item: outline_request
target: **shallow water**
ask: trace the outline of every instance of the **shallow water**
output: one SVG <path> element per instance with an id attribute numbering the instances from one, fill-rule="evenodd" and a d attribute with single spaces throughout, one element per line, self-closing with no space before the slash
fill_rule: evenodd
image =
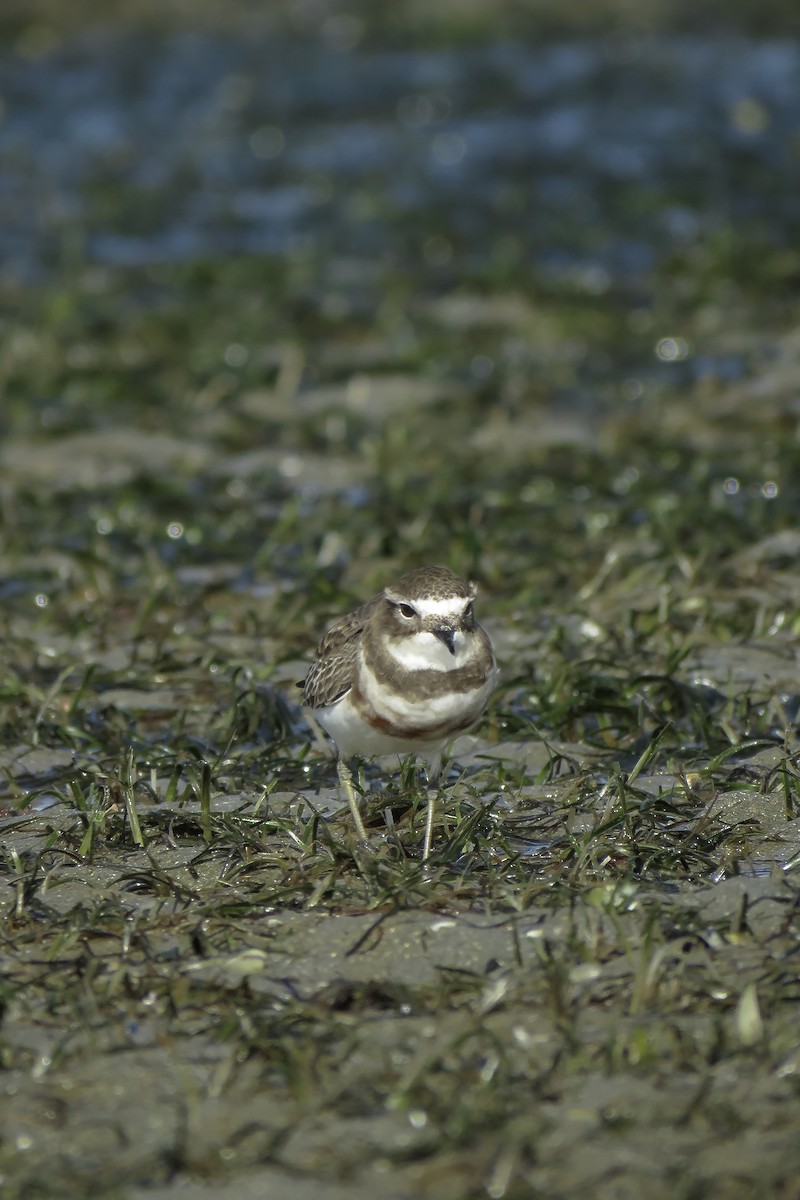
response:
<path id="1" fill-rule="evenodd" d="M 4 119 L 0 128 L 0 245 L 5 275 L 39 276 L 78 234 L 89 262 L 131 266 L 250 252 L 300 260 L 326 249 L 332 283 L 343 256 L 363 260 L 353 280 L 336 280 L 353 297 L 373 284 L 382 262 L 412 260 L 446 268 L 457 251 L 474 269 L 521 255 L 543 277 L 570 278 L 598 297 L 612 285 L 644 286 L 665 257 L 742 221 L 768 222 L 774 235 L 797 233 L 800 166 L 794 141 L 800 96 L 800 49 L 791 41 L 756 44 L 738 39 L 638 38 L 538 47 L 502 42 L 465 49 L 402 53 L 363 48 L 338 50 L 270 37 L 259 41 L 185 34 L 154 41 L 105 33 L 81 38 L 33 63 L 0 57 Z M 681 355 L 680 344 L 663 346 L 664 359 Z"/>

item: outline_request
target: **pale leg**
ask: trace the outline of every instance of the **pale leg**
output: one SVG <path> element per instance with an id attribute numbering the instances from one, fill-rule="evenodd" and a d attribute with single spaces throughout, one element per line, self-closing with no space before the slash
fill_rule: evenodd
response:
<path id="1" fill-rule="evenodd" d="M 344 792 L 352 815 L 358 838 L 363 841 L 367 841 L 367 833 L 360 812 L 358 798 L 353 783 L 352 773 L 346 762 L 340 757 L 337 763 L 337 769 L 339 781 Z"/>
<path id="2" fill-rule="evenodd" d="M 427 798 L 426 816 L 422 858 L 424 862 L 429 858 L 432 840 L 432 836 L 435 802 L 438 790 L 438 781 L 441 769 L 442 757 L 440 753 L 426 764 Z"/>
<path id="3" fill-rule="evenodd" d="M 422 858 L 424 862 L 429 858 L 431 846 L 432 838 L 433 821 L 436 795 L 436 790 L 429 787 L 427 790 L 427 804 Z"/>

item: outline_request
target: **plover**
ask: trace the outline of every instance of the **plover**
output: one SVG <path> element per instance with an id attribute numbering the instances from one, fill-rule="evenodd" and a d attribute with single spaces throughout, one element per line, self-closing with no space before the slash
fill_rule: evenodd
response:
<path id="1" fill-rule="evenodd" d="M 426 761 L 429 790 L 422 858 L 429 857 L 432 833 L 434 792 L 430 789 L 439 775 L 443 747 L 452 737 L 472 727 L 482 715 L 494 687 L 496 667 L 490 639 L 474 617 L 473 604 L 477 588 L 444 566 L 427 566 L 410 571 L 377 596 L 333 625 L 319 643 L 313 664 L 303 685 L 303 702 L 336 745 L 338 774 L 359 838 L 367 838 L 348 760 L 385 755 L 416 756 Z"/>

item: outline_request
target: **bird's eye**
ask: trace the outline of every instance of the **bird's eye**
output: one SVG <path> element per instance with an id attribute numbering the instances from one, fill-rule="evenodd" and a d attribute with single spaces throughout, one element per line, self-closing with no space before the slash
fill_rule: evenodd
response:
<path id="1" fill-rule="evenodd" d="M 411 619 L 417 615 L 415 609 L 411 606 L 404 603 L 398 604 L 398 610 L 403 617 L 407 619 Z"/>
<path id="2" fill-rule="evenodd" d="M 472 601 L 465 608 L 463 616 L 466 621 L 472 621 L 474 618 L 474 611 Z"/>

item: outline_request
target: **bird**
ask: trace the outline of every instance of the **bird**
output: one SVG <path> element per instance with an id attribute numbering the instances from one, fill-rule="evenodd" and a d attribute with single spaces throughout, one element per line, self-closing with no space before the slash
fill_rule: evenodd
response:
<path id="1" fill-rule="evenodd" d="M 454 736 L 473 727 L 484 712 L 495 684 L 497 669 L 491 641 L 473 613 L 477 587 L 445 566 L 423 566 L 407 572 L 368 602 L 338 620 L 320 639 L 312 666 L 302 684 L 304 705 L 336 745 L 338 778 L 349 806 L 357 835 L 364 842 L 367 836 L 353 783 L 351 760 L 394 754 L 419 757 L 427 762 L 428 798 L 422 857 L 426 861 L 431 851 L 434 808 L 434 786 L 440 772 L 443 748 Z"/>

